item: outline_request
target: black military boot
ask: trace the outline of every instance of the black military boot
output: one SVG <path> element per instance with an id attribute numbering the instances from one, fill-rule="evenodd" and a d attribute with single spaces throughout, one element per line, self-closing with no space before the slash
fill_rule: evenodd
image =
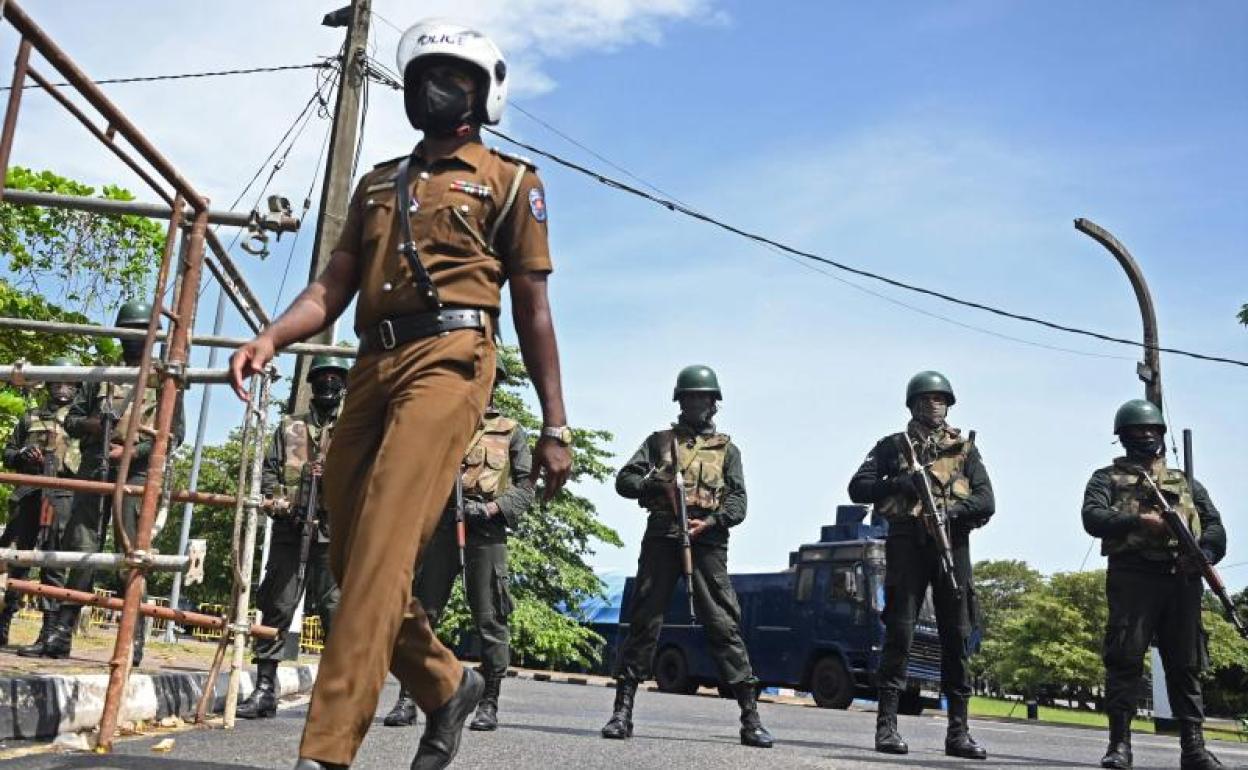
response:
<path id="1" fill-rule="evenodd" d="M 601 730 L 602 737 L 609 739 L 625 739 L 630 738 L 633 732 L 632 716 L 634 700 L 638 685 L 636 680 L 621 678 L 617 680 L 616 693 L 612 716 L 608 722 Z"/>
<path id="2" fill-rule="evenodd" d="M 773 738 L 762 724 L 757 708 L 757 692 L 755 683 L 747 681 L 734 685 L 732 689 L 739 705 L 741 712 L 740 740 L 743 745 L 761 748 L 771 748 L 774 743 Z"/>
<path id="3" fill-rule="evenodd" d="M 401 685 L 399 697 L 391 711 L 384 717 L 383 724 L 388 727 L 412 726 L 416 724 L 418 717 L 418 711 L 416 703 L 410 692 Z"/>
<path id="4" fill-rule="evenodd" d="M 1203 734 L 1202 724 L 1198 722 L 1182 721 L 1180 725 L 1181 748 L 1180 765 L 1181 770 L 1212 770 L 1216 768 L 1222 768 L 1223 764 L 1210 752 L 1206 749 Z"/>
<path id="5" fill-rule="evenodd" d="M 881 688 L 878 695 L 877 720 L 875 740 L 875 750 L 882 753 L 903 755 L 908 753 L 908 746 L 900 736 L 897 726 L 897 717 L 900 694 L 898 690 Z"/>
<path id="6" fill-rule="evenodd" d="M 987 756 L 986 750 L 975 742 L 969 733 L 968 722 L 968 699 L 961 696 L 949 696 L 947 700 L 948 704 L 948 728 L 945 746 L 945 755 L 968 759 L 984 760 Z"/>
<path id="7" fill-rule="evenodd" d="M 1100 763 L 1102 768 L 1112 768 L 1118 770 L 1128 770 L 1133 767 L 1130 726 L 1133 714 L 1129 712 L 1114 712 L 1109 714 L 1109 745 L 1105 754 Z"/>
<path id="8" fill-rule="evenodd" d="M 80 606 L 74 605 L 66 605 L 59 610 L 50 626 L 43 650 L 43 657 L 55 659 L 68 657 L 72 648 L 73 633 L 77 623 Z"/>
<path id="9" fill-rule="evenodd" d="M 34 643 L 30 645 L 18 648 L 16 652 L 17 656 L 35 658 L 44 657 L 46 648 L 48 635 L 50 631 L 56 616 L 55 612 L 45 610 L 42 615 L 42 622 L 40 631 L 38 636 Z"/>
<path id="10" fill-rule="evenodd" d="M 482 697 L 485 686 L 483 678 L 475 670 L 466 668 L 458 690 L 448 701 L 437 709 L 427 714 L 426 726 L 419 743 L 417 753 L 410 766 L 411 770 L 440 770 L 450 765 L 458 751 L 464 723 L 473 712 Z"/>
<path id="11" fill-rule="evenodd" d="M 237 706 L 236 716 L 245 719 L 272 718 L 276 716 L 277 706 L 276 681 L 278 661 L 262 660 L 257 662 L 257 680 L 254 688 L 247 698 Z"/>
<path id="12" fill-rule="evenodd" d="M 293 770 L 348 770 L 348 766 L 344 765 L 329 763 L 324 763 L 313 759 L 299 758 Z"/>
<path id="13" fill-rule="evenodd" d="M 497 710 L 501 684 L 501 679 L 497 677 L 487 677 L 485 682 L 484 694 L 477 708 L 476 713 L 468 729 L 475 731 L 495 731 L 498 727 Z"/>

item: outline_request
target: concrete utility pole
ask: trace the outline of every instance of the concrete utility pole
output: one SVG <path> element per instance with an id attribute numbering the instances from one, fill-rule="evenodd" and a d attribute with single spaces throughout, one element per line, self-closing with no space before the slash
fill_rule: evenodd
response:
<path id="1" fill-rule="evenodd" d="M 328 264 L 333 246 L 341 233 L 351 192 L 353 164 L 358 137 L 361 103 L 366 71 L 366 50 L 371 12 L 371 0 L 352 0 L 350 5 L 325 15 L 322 24 L 328 27 L 347 27 L 347 38 L 343 53 L 342 69 L 326 161 L 326 174 L 321 196 L 309 274 L 309 283 L 315 280 Z M 290 413 L 300 413 L 308 408 L 310 391 L 304 377 L 311 361 L 310 357 L 300 356 L 297 361 L 289 403 Z M 307 341 L 333 345 L 335 334 L 334 325 Z"/>

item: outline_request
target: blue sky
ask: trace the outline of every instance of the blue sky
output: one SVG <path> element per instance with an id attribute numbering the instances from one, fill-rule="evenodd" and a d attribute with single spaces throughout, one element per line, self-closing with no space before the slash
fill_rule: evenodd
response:
<path id="1" fill-rule="evenodd" d="M 694 206 L 804 249 L 961 296 L 1121 336 L 1140 337 L 1133 295 L 1110 255 L 1070 225 L 1080 215 L 1109 228 L 1130 248 L 1152 282 L 1164 345 L 1248 359 L 1248 332 L 1233 319 L 1248 290 L 1248 6 L 1232 2 L 1190 4 L 1141 2 L 757 3 L 698 0 L 613 0 L 605 2 L 428 4 L 431 14 L 463 15 L 499 38 L 514 63 L 516 102 L 629 170 Z M 1101 564 L 1079 524 L 1078 505 L 1087 475 L 1114 455 L 1110 425 L 1117 404 L 1140 393 L 1132 349 L 1062 335 L 869 284 L 882 300 L 747 242 L 539 161 L 547 187 L 556 270 L 552 283 L 572 422 L 612 430 L 619 459 L 672 417 L 671 380 L 686 362 L 716 366 L 726 391 L 720 424 L 742 447 L 751 502 L 748 520 L 733 534 L 734 569 L 777 569 L 832 516 L 853 470 L 876 439 L 905 423 L 901 391 L 910 373 L 930 367 L 946 371 L 960 394 L 952 422 L 975 429 L 997 491 L 999 516 L 973 541 L 978 558 L 1023 558 L 1047 572 Z M 340 34 L 317 26 L 329 3 L 220 4 L 212 10 L 133 2 L 122 9 L 28 1 L 25 7 L 98 77 L 304 62 L 335 50 Z M 299 73 L 109 88 L 111 93 L 179 166 L 217 201 L 231 201 L 312 91 L 312 75 Z M 1248 370 L 1166 356 L 1162 364 L 1170 418 L 1195 431 L 1198 473 L 1221 508 L 1230 532 L 1227 582 L 1248 584 L 1247 514 L 1248 478 L 1240 469 L 1248 425 Z M 98 182 L 130 179 L 42 97 L 31 96 L 12 160 Z M 363 151 L 366 165 L 402 153 L 411 139 L 397 94 L 375 87 Z M 602 570 L 631 570 L 643 524 L 639 509 L 602 486 L 583 488 L 628 544 L 594 556 Z M 306 190 L 325 125 L 313 122 L 273 186 L 296 200 Z M 289 249 L 285 238 L 266 262 L 238 255 L 260 297 L 272 304 Z M 604 165 L 514 111 L 503 127 L 530 142 L 595 166 Z M 241 412 L 218 393 L 210 438 L 220 438 Z M 398 34 L 379 20 L 376 57 L 390 65 Z M 230 19 L 244 13 L 281 36 L 240 36 Z M 376 2 L 378 12 L 400 27 L 414 21 L 404 3 Z M 1024 344 L 929 317 L 888 300 L 1036 344 Z M 305 273 L 310 229 L 292 259 L 295 279 Z M 0 58 L 12 60 L 12 33 L 4 30 Z M 117 50 L 122 33 L 146 44 Z M 200 315 L 210 325 L 212 291 Z"/>

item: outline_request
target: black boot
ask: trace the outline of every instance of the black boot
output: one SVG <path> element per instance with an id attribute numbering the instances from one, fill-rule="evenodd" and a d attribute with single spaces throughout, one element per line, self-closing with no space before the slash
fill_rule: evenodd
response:
<path id="1" fill-rule="evenodd" d="M 490 677 L 485 680 L 484 694 L 477 708 L 476 713 L 468 729 L 475 731 L 493 731 L 498 728 L 497 709 L 501 683 L 501 678 L 495 677 Z"/>
<path id="2" fill-rule="evenodd" d="M 339 764 L 325 763 L 310 759 L 299 758 L 293 770 L 348 770 L 348 766 Z"/>
<path id="3" fill-rule="evenodd" d="M 1133 714 L 1129 712 L 1115 712 L 1109 714 L 1109 745 L 1105 754 L 1100 763 L 1102 768 L 1111 768 L 1117 770 L 1128 770 L 1133 767 L 1130 726 Z"/>
<path id="4" fill-rule="evenodd" d="M 901 737 L 897 728 L 897 717 L 900 694 L 898 690 L 881 688 L 878 694 L 877 719 L 875 741 L 875 750 L 880 753 L 903 755 L 908 753 L 908 746 Z"/>
<path id="5" fill-rule="evenodd" d="M 1206 749 L 1203 734 L 1202 724 L 1198 722 L 1182 721 L 1180 725 L 1181 749 L 1180 766 L 1181 770 L 1210 770 L 1223 767 L 1222 763 L 1210 752 Z"/>
<path id="6" fill-rule="evenodd" d="M 975 742 L 969 733 L 968 724 L 968 699 L 962 696 L 952 695 L 947 697 L 948 705 L 948 728 L 945 746 L 945 755 L 968 759 L 984 760 L 987 756 L 986 750 Z"/>
<path id="7" fill-rule="evenodd" d="M 426 726 L 419 743 L 418 751 L 410 766 L 411 770 L 440 770 L 450 765 L 458 751 L 464 723 L 480 701 L 485 685 L 483 678 L 473 669 L 464 669 L 463 677 L 456 693 L 444 704 L 427 715 Z"/>
<path id="8" fill-rule="evenodd" d="M 237 706 L 236 716 L 245 719 L 272 718 L 276 716 L 277 706 L 276 681 L 278 661 L 262 660 L 257 662 L 257 679 L 256 684 L 249 696 Z"/>
<path id="9" fill-rule="evenodd" d="M 59 610 L 50 626 L 43 651 L 43 657 L 57 659 L 68 657 L 72 648 L 73 633 L 77 623 L 80 606 L 76 605 L 66 605 Z"/>
<path id="10" fill-rule="evenodd" d="M 416 724 L 418 717 L 418 710 L 414 699 L 409 691 L 405 687 L 401 686 L 399 697 L 391 711 L 384 717 L 383 724 L 388 727 L 412 726 Z"/>
<path id="11" fill-rule="evenodd" d="M 601 730 L 602 737 L 610 739 L 626 739 L 632 736 L 633 730 L 632 715 L 635 695 L 638 685 L 636 680 L 622 678 L 617 679 L 616 694 L 612 716 L 608 722 Z"/>
<path id="12" fill-rule="evenodd" d="M 56 617 L 56 612 L 45 610 L 42 616 L 42 622 L 40 631 L 37 638 L 33 644 L 19 648 L 16 652 L 17 656 L 35 658 L 44 657 L 47 643 L 48 636 Z"/>
<path id="13" fill-rule="evenodd" d="M 762 724 L 757 708 L 757 692 L 755 682 L 747 681 L 733 685 L 733 691 L 741 711 L 740 719 L 741 723 L 740 738 L 742 745 L 761 748 L 771 748 L 774 743 L 773 738 Z"/>

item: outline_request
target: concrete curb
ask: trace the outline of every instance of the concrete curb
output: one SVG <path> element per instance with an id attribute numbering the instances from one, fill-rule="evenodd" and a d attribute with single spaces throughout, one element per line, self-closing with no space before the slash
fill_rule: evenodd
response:
<path id="1" fill-rule="evenodd" d="M 0 740 L 50 738 L 61 734 L 90 731 L 99 724 L 108 683 L 107 674 L 0 676 Z M 193 715 L 207 679 L 207 672 L 182 672 L 136 673 L 130 676 L 121 709 L 120 723 L 152 721 L 174 716 L 185 718 Z M 317 673 L 317 664 L 292 666 L 283 666 L 278 669 L 278 691 L 281 697 L 310 692 Z M 228 673 L 221 673 L 218 678 L 213 711 L 223 711 Z M 240 699 L 247 696 L 253 687 L 252 672 L 243 673 L 240 684 Z"/>

